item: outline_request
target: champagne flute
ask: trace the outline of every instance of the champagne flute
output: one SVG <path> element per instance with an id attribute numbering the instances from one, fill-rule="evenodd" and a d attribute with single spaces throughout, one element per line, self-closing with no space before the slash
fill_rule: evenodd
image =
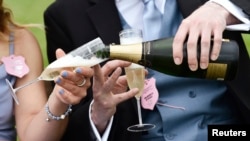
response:
<path id="1" fill-rule="evenodd" d="M 132 63 L 130 66 L 125 68 L 125 71 L 127 79 L 128 84 L 130 89 L 134 88 L 138 88 L 139 90 L 139 91 L 135 96 L 137 103 L 138 114 L 139 124 L 133 125 L 129 127 L 128 126 L 128 131 L 137 132 L 145 131 L 153 129 L 156 126 L 152 124 L 148 124 L 142 123 L 141 109 L 140 100 L 142 93 L 144 89 L 145 71 L 143 66 L 136 64 Z"/>
<path id="2" fill-rule="evenodd" d="M 139 88 L 139 91 L 137 95 L 135 96 L 137 103 L 138 114 L 139 124 L 128 127 L 128 131 L 135 132 L 146 131 L 154 128 L 156 126 L 152 124 L 146 124 L 142 123 L 141 109 L 141 105 L 140 101 L 141 97 L 144 87 L 145 74 L 144 67 L 140 65 L 132 63 L 130 66 L 125 68 L 125 72 L 127 77 L 127 81 L 130 89 L 135 88 Z M 138 29 L 123 29 L 119 34 L 120 40 L 120 44 L 129 44 L 138 43 L 143 41 L 142 36 L 142 31 Z"/>
<path id="3" fill-rule="evenodd" d="M 35 83 L 41 80 L 48 81 L 53 81 L 55 77 L 59 75 L 61 70 L 68 68 L 73 68 L 81 66 L 91 67 L 104 61 L 108 59 L 106 58 L 101 59 L 95 57 L 95 53 L 99 50 L 105 47 L 105 45 L 100 38 L 97 38 L 81 46 L 70 52 L 64 56 L 56 60 L 47 66 L 40 75 L 35 79 L 27 83 L 16 88 L 13 88 L 12 84 L 10 83 L 8 79 L 6 79 L 6 82 L 9 87 L 10 91 L 11 89 L 11 94 L 16 103 L 19 104 L 16 94 L 17 91 L 25 87 Z"/>

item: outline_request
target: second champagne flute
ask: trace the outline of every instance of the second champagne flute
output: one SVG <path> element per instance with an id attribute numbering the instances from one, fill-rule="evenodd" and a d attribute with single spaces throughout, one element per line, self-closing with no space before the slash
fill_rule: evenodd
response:
<path id="1" fill-rule="evenodd" d="M 135 96 L 137 103 L 138 114 L 139 124 L 128 127 L 128 131 L 134 132 L 138 132 L 150 130 L 154 128 L 156 126 L 152 124 L 146 124 L 142 122 L 141 109 L 141 104 L 140 100 L 144 89 L 145 71 L 143 66 L 136 64 L 132 63 L 130 66 L 125 68 L 125 72 L 127 77 L 127 81 L 130 89 L 134 88 L 138 88 L 139 90 L 138 94 Z M 142 36 L 142 31 L 138 29 L 124 29 L 126 30 L 122 30 L 119 35 L 120 37 L 120 44 L 130 44 L 139 43 L 143 41 Z"/>
<path id="2" fill-rule="evenodd" d="M 141 105 L 140 101 L 141 97 L 142 94 L 144 89 L 145 71 L 144 67 L 140 65 L 134 63 L 128 67 L 125 68 L 125 71 L 127 79 L 128 84 L 130 89 L 134 88 L 138 88 L 139 90 L 139 91 L 135 96 L 137 103 L 138 114 L 139 124 L 133 125 L 127 128 L 129 132 L 130 131 L 135 132 L 147 131 L 152 129 L 156 126 L 153 124 L 147 124 L 142 122 L 141 109 Z"/>

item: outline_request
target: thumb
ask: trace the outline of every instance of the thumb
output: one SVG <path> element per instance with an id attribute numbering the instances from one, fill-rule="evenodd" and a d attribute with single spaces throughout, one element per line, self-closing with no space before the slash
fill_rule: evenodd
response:
<path id="1" fill-rule="evenodd" d="M 57 59 L 62 57 L 65 56 L 65 52 L 61 49 L 60 48 L 56 50 L 56 57 Z"/>

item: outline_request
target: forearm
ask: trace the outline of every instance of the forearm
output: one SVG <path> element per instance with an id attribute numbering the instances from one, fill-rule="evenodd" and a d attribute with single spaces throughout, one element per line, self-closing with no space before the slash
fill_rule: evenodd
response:
<path id="1" fill-rule="evenodd" d="M 67 118 L 61 120 L 57 120 L 49 119 L 49 121 L 47 121 L 48 117 L 48 115 L 45 109 L 45 104 L 41 109 L 39 113 L 33 115 L 28 117 L 22 121 L 21 121 L 17 124 L 18 134 L 21 141 L 55 141 L 60 140 L 60 139 L 63 134 L 68 122 L 68 117 L 65 117 Z M 69 106 L 58 101 L 51 96 L 49 100 L 48 101 L 49 108 L 51 113 L 58 116 L 62 114 L 67 110 L 68 107 Z M 27 127 L 26 128 L 26 129 L 23 128 Z"/>

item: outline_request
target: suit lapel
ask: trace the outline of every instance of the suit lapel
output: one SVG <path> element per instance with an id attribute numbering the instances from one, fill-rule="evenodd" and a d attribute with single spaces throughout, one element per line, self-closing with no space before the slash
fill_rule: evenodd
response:
<path id="1" fill-rule="evenodd" d="M 90 8 L 87 10 L 88 16 L 89 16 L 92 23 L 96 29 L 99 35 L 106 44 L 115 43 L 119 43 L 119 37 L 118 35 L 122 28 L 119 17 L 118 12 L 118 11 L 116 8 L 114 0 L 90 0 L 90 1 L 95 4 Z"/>

